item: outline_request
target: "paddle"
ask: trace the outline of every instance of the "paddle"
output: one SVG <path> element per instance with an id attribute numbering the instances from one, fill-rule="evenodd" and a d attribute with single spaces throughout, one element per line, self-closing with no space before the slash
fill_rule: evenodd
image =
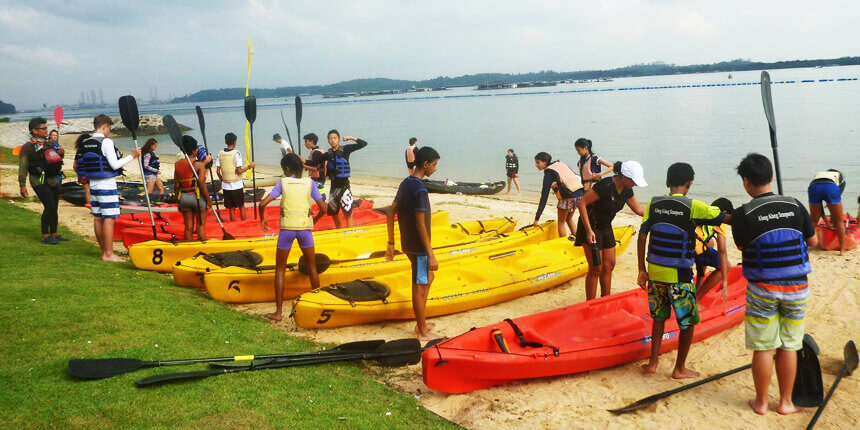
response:
<path id="1" fill-rule="evenodd" d="M 302 104 L 300 96 L 296 96 L 295 99 L 296 118 L 297 128 L 297 138 L 302 139 L 301 129 L 302 111 Z M 298 145 L 299 155 L 301 155 L 301 146 L 303 145 Z"/>
<path id="2" fill-rule="evenodd" d="M 166 383 L 198 379 L 224 374 L 246 371 L 271 369 L 357 360 L 374 360 L 385 366 L 399 366 L 419 363 L 421 355 L 421 345 L 417 339 L 401 339 L 384 343 L 373 351 L 368 353 L 345 354 L 334 356 L 303 358 L 288 358 L 269 363 L 257 365 L 252 364 L 242 367 L 232 367 L 192 372 L 155 375 L 135 381 L 136 386 L 142 387 Z"/>
<path id="3" fill-rule="evenodd" d="M 207 153 L 211 154 L 210 150 L 209 152 L 205 131 L 205 122 L 203 112 L 201 107 L 199 105 L 195 106 L 197 114 L 201 133 L 205 148 Z M 210 179 L 212 183 L 214 189 L 214 177 L 211 169 L 209 169 Z M 215 199 L 216 211 L 221 211 L 217 200 Z"/>
<path id="4" fill-rule="evenodd" d="M 802 349 L 797 352 L 797 370 L 792 395 L 792 401 L 794 405 L 801 407 L 816 407 L 821 404 L 823 397 L 823 387 L 821 369 L 818 357 L 820 350 L 817 344 L 809 333 L 804 335 Z"/>
<path id="5" fill-rule="evenodd" d="M 292 139 L 283 114 L 283 109 L 281 109 L 280 112 L 281 117 L 283 125 L 284 125 L 286 133 L 288 139 L 291 143 L 294 142 Z M 300 136 L 299 136 L 300 138 L 302 137 Z"/>
<path id="6" fill-rule="evenodd" d="M 843 350 L 844 356 L 844 363 L 836 379 L 828 392 L 821 405 L 817 410 L 807 427 L 807 430 L 812 429 L 815 425 L 843 376 L 851 375 L 858 365 L 858 353 L 857 348 L 853 340 L 846 342 Z"/>
<path id="7" fill-rule="evenodd" d="M 246 119 L 250 125 L 251 156 L 251 161 L 253 164 L 255 160 L 254 151 L 254 140 L 253 125 L 256 118 L 256 98 L 253 96 L 246 96 L 244 100 L 244 110 Z M 256 179 L 255 168 L 252 166 L 252 185 L 254 192 L 254 196 L 256 196 Z M 257 219 L 257 201 L 254 197 L 254 219 Z"/>
<path id="8" fill-rule="evenodd" d="M 380 346 L 386 342 L 382 340 L 371 340 L 346 343 L 331 349 L 314 352 L 306 352 L 260 355 L 242 355 L 230 357 L 224 357 L 189 359 L 161 361 L 145 361 L 127 358 L 81 359 L 73 359 L 68 362 L 68 369 L 70 374 L 81 379 L 103 379 L 135 371 L 139 369 L 166 366 L 233 361 L 251 361 L 257 359 L 268 359 L 294 357 L 325 356 L 337 354 L 375 351 Z"/>
<path id="9" fill-rule="evenodd" d="M 769 125 L 769 132 L 771 144 L 773 152 L 775 170 L 778 192 L 781 196 L 783 193 L 777 146 L 776 129 L 771 92 L 770 77 L 767 71 L 762 71 L 761 78 L 761 86 L 762 100 L 766 117 Z"/>
<path id="10" fill-rule="evenodd" d="M 58 106 L 54 109 L 53 113 L 53 117 L 57 126 L 57 129 L 58 133 L 61 126 L 64 115 L 64 109 L 62 106 Z"/>
<path id="11" fill-rule="evenodd" d="M 126 95 L 119 98 L 118 102 L 121 119 L 124 125 L 132 134 L 135 149 L 137 150 L 138 146 L 136 132 L 139 126 L 140 119 L 136 99 L 130 95 Z M 143 163 L 142 153 L 138 158 L 138 163 L 143 183 L 145 199 L 152 227 L 153 239 L 157 239 L 157 234 L 149 194 L 146 189 L 146 184 Z M 59 114 L 59 118 L 58 125 L 61 122 L 63 114 L 62 108 L 58 106 Z M 56 109 L 54 115 L 56 121 L 58 117 L 58 113 Z"/>
<path id="12" fill-rule="evenodd" d="M 165 127 L 174 144 L 178 147 L 191 167 L 192 172 L 196 181 L 199 183 L 200 179 L 194 166 L 188 155 L 183 149 L 181 141 L 182 135 L 179 127 L 172 115 L 168 114 L 163 117 L 162 120 Z M 222 240 L 233 240 L 236 238 L 227 232 L 219 215 L 218 211 L 214 211 L 215 217 L 223 233 Z"/>

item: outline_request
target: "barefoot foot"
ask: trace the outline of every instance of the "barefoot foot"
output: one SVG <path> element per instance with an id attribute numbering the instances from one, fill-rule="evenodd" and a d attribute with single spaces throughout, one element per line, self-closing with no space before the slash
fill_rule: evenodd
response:
<path id="1" fill-rule="evenodd" d="M 282 320 L 282 314 L 278 312 L 276 312 L 272 313 L 266 314 L 266 318 L 276 321 L 278 321 L 278 322 Z"/>
<path id="2" fill-rule="evenodd" d="M 101 257 L 103 261 L 114 262 L 125 262 L 126 260 L 114 254 L 107 256 L 104 255 Z"/>
<path id="3" fill-rule="evenodd" d="M 777 409 L 777 412 L 782 415 L 787 415 L 799 412 L 800 408 L 796 407 L 792 402 L 788 402 L 784 403 L 780 403 Z"/>
<path id="4" fill-rule="evenodd" d="M 768 406 L 766 402 L 762 405 L 758 405 L 755 399 L 752 399 L 747 401 L 752 410 L 757 414 L 762 415 L 766 415 L 768 411 Z"/>
<path id="5" fill-rule="evenodd" d="M 700 376 L 700 373 L 691 369 L 687 368 L 680 368 L 682 369 L 675 368 L 672 375 L 673 379 L 677 379 L 694 378 Z"/>
<path id="6" fill-rule="evenodd" d="M 650 362 L 642 366 L 642 368 L 645 373 L 652 373 L 650 374 L 656 373 L 657 369 L 657 363 L 652 363 Z"/>

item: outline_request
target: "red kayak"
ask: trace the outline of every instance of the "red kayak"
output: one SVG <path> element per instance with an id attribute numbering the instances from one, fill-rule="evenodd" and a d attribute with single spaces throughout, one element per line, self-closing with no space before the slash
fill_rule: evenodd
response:
<path id="1" fill-rule="evenodd" d="M 818 238 L 820 247 L 827 250 L 840 250 L 840 245 L 836 229 L 827 225 L 824 220 L 821 220 L 816 227 L 816 231 Z M 846 245 L 847 249 L 851 249 L 855 248 L 860 240 L 860 229 L 858 226 L 857 220 L 848 214 L 845 214 L 842 221 L 846 223 L 845 235 L 846 233 Z"/>
<path id="2" fill-rule="evenodd" d="M 225 229 L 236 239 L 276 235 L 278 231 L 278 218 L 267 218 L 269 230 L 263 231 L 258 220 L 249 219 L 245 221 L 224 222 Z M 151 227 L 147 225 L 146 227 L 126 227 L 121 230 L 121 238 L 126 249 L 133 244 L 154 239 Z M 356 210 L 353 214 L 353 226 L 359 226 L 386 223 L 387 216 L 383 211 L 372 210 Z M 178 241 L 184 239 L 184 222 L 156 225 L 157 239 L 167 241 Z M 223 234 L 216 220 L 212 217 L 207 217 L 206 228 L 207 238 L 222 238 Z M 327 230 L 335 228 L 332 216 L 324 216 L 314 226 L 314 231 Z"/>
<path id="3" fill-rule="evenodd" d="M 467 332 L 459 336 L 442 341 L 425 350 L 421 359 L 424 383 L 431 389 L 449 393 L 465 393 L 517 380 L 577 373 L 614 366 L 648 358 L 650 354 L 651 324 L 647 294 L 640 287 L 628 291 L 550 311 L 501 322 Z M 718 287 L 710 291 L 699 302 L 700 323 L 695 327 L 694 342 L 710 337 L 742 322 L 746 305 L 746 280 L 742 277 L 741 266 L 730 269 L 728 279 L 729 287 L 728 300 L 724 303 Z M 679 329 L 673 317 L 666 322 L 661 354 L 678 348 Z M 493 334 L 498 329 L 510 353 L 504 353 Z"/>

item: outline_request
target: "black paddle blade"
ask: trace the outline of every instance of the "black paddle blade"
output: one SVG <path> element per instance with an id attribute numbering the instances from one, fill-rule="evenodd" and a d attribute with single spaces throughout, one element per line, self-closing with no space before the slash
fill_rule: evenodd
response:
<path id="1" fill-rule="evenodd" d="M 180 128 L 175 120 L 172 115 L 168 114 L 168 115 L 163 116 L 162 121 L 171 139 L 176 146 L 181 150 L 183 149 L 181 139 L 182 141 L 182 136 Z"/>
<path id="2" fill-rule="evenodd" d="M 256 100 L 255 96 L 247 96 L 244 100 L 244 110 L 246 119 L 249 123 L 253 124 L 256 118 Z"/>
<path id="3" fill-rule="evenodd" d="M 301 97 L 297 96 L 295 98 L 296 120 L 297 124 L 301 123 L 302 117 L 302 104 Z M 301 136 L 298 137 L 301 138 Z"/>
<path id="4" fill-rule="evenodd" d="M 195 106 L 195 107 L 200 127 L 201 132 L 204 136 L 204 142 L 205 140 L 205 122 L 203 113 L 202 109 L 199 105 Z"/>
<path id="5" fill-rule="evenodd" d="M 135 359 L 123 358 L 107 358 L 103 359 L 73 359 L 68 361 L 68 370 L 71 375 L 77 378 L 84 379 L 101 379 L 119 375 L 140 369 L 147 366 L 148 362 Z"/>
<path id="6" fill-rule="evenodd" d="M 792 393 L 792 402 L 796 405 L 802 407 L 816 407 L 820 405 L 824 397 L 821 369 L 818 358 L 819 348 L 811 335 L 805 334 L 804 336 L 802 349 L 797 352 L 798 356 L 797 361 L 797 371 L 794 386 Z"/>
<path id="7" fill-rule="evenodd" d="M 329 268 L 333 261 L 325 254 L 315 254 L 315 263 L 318 274 L 325 272 Z M 299 272 L 306 275 L 308 274 L 307 267 L 307 263 L 305 259 L 304 255 L 302 255 L 299 260 L 298 265 Z"/>
<path id="8" fill-rule="evenodd" d="M 381 365 L 393 367 L 416 364 L 420 362 L 422 350 L 419 339 L 412 338 L 408 339 L 401 339 L 388 342 L 381 346 L 368 357 L 368 359 L 376 359 Z"/>
<path id="9" fill-rule="evenodd" d="M 844 348 L 844 356 L 846 372 L 847 375 L 851 375 L 858 366 L 858 351 L 856 346 L 853 340 L 847 342 Z"/>
<path id="10" fill-rule="evenodd" d="M 762 71 L 761 78 L 761 89 L 763 105 L 766 117 L 772 132 L 776 133 L 776 128 L 774 114 L 771 90 L 771 84 L 770 77 L 767 71 Z"/>
<path id="11" fill-rule="evenodd" d="M 126 128 L 133 133 L 137 131 L 140 119 L 136 99 L 130 95 L 126 95 L 119 98 L 118 102 L 121 119 Z"/>

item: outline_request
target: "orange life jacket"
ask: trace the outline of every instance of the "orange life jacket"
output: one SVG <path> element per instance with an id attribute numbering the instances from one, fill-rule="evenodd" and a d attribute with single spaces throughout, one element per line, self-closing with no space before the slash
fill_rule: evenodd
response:
<path id="1" fill-rule="evenodd" d="M 177 194 L 195 192 L 199 197 L 199 189 L 197 185 L 197 181 L 195 178 L 192 165 L 187 160 L 183 159 L 175 162 L 175 170 L 178 180 L 178 184 L 176 184 L 177 190 Z"/>
<path id="2" fill-rule="evenodd" d="M 556 161 L 548 166 L 547 168 L 556 172 L 559 176 L 560 180 L 569 191 L 573 192 L 583 188 L 583 185 L 580 177 L 575 174 L 571 168 L 561 161 Z M 561 194 L 557 192 L 557 197 L 561 198 Z"/>

